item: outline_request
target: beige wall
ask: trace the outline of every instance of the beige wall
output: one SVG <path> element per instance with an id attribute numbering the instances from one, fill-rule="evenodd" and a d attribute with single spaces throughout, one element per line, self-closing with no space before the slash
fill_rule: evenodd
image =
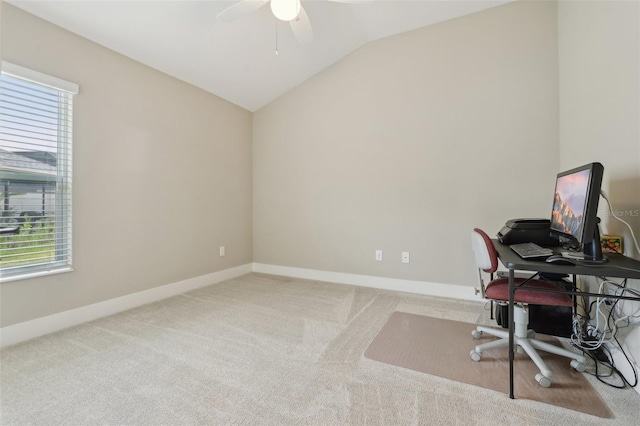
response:
<path id="1" fill-rule="evenodd" d="M 549 217 L 554 178 L 558 168 L 558 120 L 556 4 L 552 2 L 517 2 L 369 44 L 254 114 L 254 262 L 323 270 L 475 286 L 477 280 L 469 243 L 471 229 L 478 225 L 493 235 L 507 219 L 517 217 Z M 402 250 L 411 252 L 411 264 L 400 262 Z M 375 249 L 384 250 L 384 262 L 374 262 Z"/>
<path id="2" fill-rule="evenodd" d="M 559 24 L 560 134 L 560 163 L 564 169 L 599 160 L 605 167 L 605 177 L 603 187 L 607 192 L 614 207 L 625 213 L 623 218 L 640 230 L 640 214 L 628 214 L 640 210 L 640 68 L 639 64 L 640 44 L 640 7 L 637 1 L 582 2 L 576 1 L 559 3 L 558 20 Z M 607 231 L 623 233 L 626 227 L 608 216 L 606 208 L 600 208 L 603 226 Z M 629 244 L 629 255 L 640 256 Z"/>
<path id="3" fill-rule="evenodd" d="M 251 113 L 212 95 L 131 60 L 24 12 L 8 4 L 2 4 L 2 52 L 4 60 L 80 84 L 80 94 L 75 97 L 74 135 L 74 222 L 73 235 L 75 272 L 1 284 L 1 325 L 5 326 L 248 263 L 252 261 L 251 178 Z M 227 255 L 219 258 L 217 248 L 226 245 Z"/>
<path id="4" fill-rule="evenodd" d="M 638 2 L 576 2 L 559 2 L 558 17 L 559 36 L 560 122 L 560 162 L 564 169 L 593 161 L 600 161 L 606 167 L 603 188 L 607 192 L 618 217 L 628 222 L 633 228 L 636 235 L 640 239 L 640 7 Z M 640 260 L 640 254 L 632 247 L 631 234 L 625 226 L 610 216 L 605 204 L 601 199 L 600 212 L 603 231 L 624 236 L 627 255 Z M 640 327 L 621 329 L 621 334 L 636 361 L 640 360 Z M 629 281 L 629 287 L 640 289 L 640 280 Z M 639 307 L 627 303 L 626 310 L 630 315 Z M 624 368 L 626 361 L 618 367 Z"/>

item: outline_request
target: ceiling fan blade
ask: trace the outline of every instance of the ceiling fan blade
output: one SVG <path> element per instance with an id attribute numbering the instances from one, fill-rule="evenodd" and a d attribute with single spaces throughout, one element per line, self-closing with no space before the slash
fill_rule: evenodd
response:
<path id="1" fill-rule="evenodd" d="M 242 0 L 236 3 L 222 11 L 216 16 L 217 20 L 229 22 L 242 17 L 250 14 L 256 11 L 265 5 L 270 1 L 268 0 Z"/>
<path id="2" fill-rule="evenodd" d="M 297 18 L 289 22 L 294 35 L 300 44 L 306 44 L 312 42 L 314 38 L 313 29 L 309 18 L 306 12 L 301 5 L 299 14 Z"/>

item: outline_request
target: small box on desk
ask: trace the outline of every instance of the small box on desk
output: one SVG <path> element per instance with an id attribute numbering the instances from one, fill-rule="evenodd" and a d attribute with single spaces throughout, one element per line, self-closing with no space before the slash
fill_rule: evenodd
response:
<path id="1" fill-rule="evenodd" d="M 614 253 L 623 254 L 624 249 L 623 248 L 623 241 L 621 236 L 609 235 L 601 235 L 601 239 L 602 251 L 605 253 Z"/>

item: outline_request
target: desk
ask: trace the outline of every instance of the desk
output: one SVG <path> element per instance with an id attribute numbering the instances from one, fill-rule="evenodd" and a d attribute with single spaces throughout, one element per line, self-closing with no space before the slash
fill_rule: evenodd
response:
<path id="1" fill-rule="evenodd" d="M 509 328 L 509 365 L 510 389 L 509 398 L 514 399 L 514 378 L 513 371 L 514 349 L 514 294 L 516 290 L 514 284 L 515 270 L 589 276 L 603 276 L 613 278 L 623 278 L 640 279 L 640 261 L 617 254 L 606 254 L 609 259 L 608 263 L 593 265 L 563 265 L 547 263 L 545 261 L 527 260 L 521 258 L 507 246 L 496 240 L 492 240 L 501 262 L 508 269 L 509 279 L 509 304 L 508 308 Z M 528 288 L 528 290 L 558 292 L 580 296 L 604 296 L 603 294 L 578 291 L 562 290 L 547 290 Z M 610 298 L 640 301 L 640 297 L 634 296 L 619 296 L 605 295 Z"/>

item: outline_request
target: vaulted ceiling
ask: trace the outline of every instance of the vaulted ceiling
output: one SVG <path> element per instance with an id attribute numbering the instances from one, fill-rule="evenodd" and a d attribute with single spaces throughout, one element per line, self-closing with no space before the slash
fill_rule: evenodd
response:
<path id="1" fill-rule="evenodd" d="M 313 26 L 314 41 L 301 45 L 294 36 L 288 23 L 276 20 L 268 6 L 228 23 L 215 18 L 219 13 L 237 2 L 216 0 L 138 1 L 119 0 L 101 1 L 41 1 L 7 0 L 13 5 L 131 58 L 203 89 L 251 111 L 257 110 L 365 44 L 375 40 L 469 14 L 512 1 L 456 0 L 374 0 L 345 3 L 323 0 L 302 0 L 302 4 Z"/>

